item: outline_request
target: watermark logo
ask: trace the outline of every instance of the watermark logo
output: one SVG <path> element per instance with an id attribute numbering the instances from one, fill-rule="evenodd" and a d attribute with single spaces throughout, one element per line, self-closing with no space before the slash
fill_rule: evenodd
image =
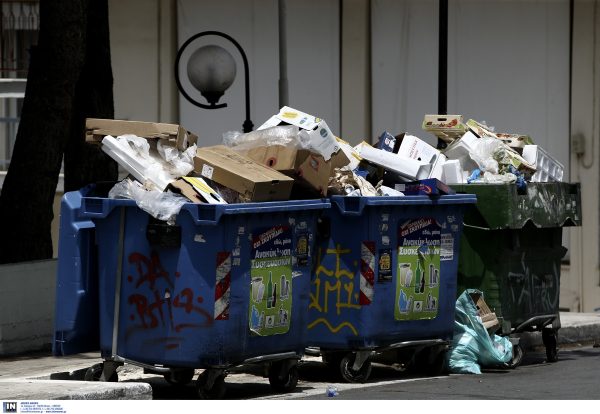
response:
<path id="1" fill-rule="evenodd" d="M 3 402 L 3 413 L 17 413 L 17 402 Z"/>

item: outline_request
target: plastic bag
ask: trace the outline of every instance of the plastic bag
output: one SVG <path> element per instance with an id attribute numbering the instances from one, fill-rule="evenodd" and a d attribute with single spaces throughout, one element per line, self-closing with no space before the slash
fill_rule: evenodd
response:
<path id="1" fill-rule="evenodd" d="M 450 344 L 452 349 L 447 352 L 445 371 L 451 373 L 466 373 L 481 374 L 480 366 L 497 366 L 510 361 L 512 357 L 512 344 L 507 337 L 501 337 L 494 334 L 490 335 L 484 327 L 478 314 L 478 310 L 469 293 L 475 292 L 482 293 L 472 289 L 468 289 L 457 299 L 456 304 L 454 330 L 454 337 Z"/>
<path id="2" fill-rule="evenodd" d="M 196 152 L 196 145 L 194 144 L 185 151 L 183 152 L 176 148 L 162 145 L 161 140 L 157 140 L 157 149 L 163 160 L 166 161 L 166 165 L 163 161 L 158 162 L 163 165 L 163 170 L 174 177 L 179 178 L 187 175 L 194 169 L 193 158 Z"/>
<path id="3" fill-rule="evenodd" d="M 134 157 L 136 154 L 140 155 L 147 160 L 151 162 L 151 158 L 149 153 L 150 149 L 150 145 L 147 139 L 139 137 L 135 135 L 129 134 L 118 136 L 116 139 L 123 148 L 123 149 L 131 154 L 132 150 Z"/>
<path id="4" fill-rule="evenodd" d="M 486 172 L 490 172 L 494 174 L 498 174 L 498 163 L 505 157 L 503 144 L 500 140 L 493 138 L 482 138 L 475 140 L 472 146 L 472 150 L 470 154 L 472 160 L 476 162 L 482 171 Z"/>
<path id="5" fill-rule="evenodd" d="M 511 173 L 501 174 L 494 174 L 489 172 L 485 172 L 483 175 L 483 180 L 485 183 L 489 183 L 493 184 L 498 183 L 512 183 L 516 181 L 517 177 L 516 175 Z"/>
<path id="6" fill-rule="evenodd" d="M 310 138 L 304 130 L 300 131 L 298 127 L 290 125 L 288 126 L 277 126 L 258 131 L 253 131 L 249 133 L 243 133 L 236 131 L 230 131 L 223 134 L 222 144 L 235 150 L 244 153 L 254 148 L 266 146 L 280 145 L 292 150 L 311 149 L 311 143 Z"/>
<path id="7" fill-rule="evenodd" d="M 116 184 L 109 192 L 109 198 L 123 198 L 135 200 L 137 206 L 159 220 L 168 222 L 168 224 L 174 224 L 174 217 L 179 213 L 182 206 L 189 201 L 185 196 L 173 193 L 169 190 L 166 192 L 161 192 L 157 190 L 146 191 L 128 179 L 126 179 L 121 182 Z"/>

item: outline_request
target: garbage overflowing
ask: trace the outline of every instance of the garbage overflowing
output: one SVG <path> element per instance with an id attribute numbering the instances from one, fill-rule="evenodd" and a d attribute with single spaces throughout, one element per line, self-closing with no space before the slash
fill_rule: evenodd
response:
<path id="1" fill-rule="evenodd" d="M 289 107 L 284 107 L 255 131 L 248 133 L 230 131 L 223 134 L 222 145 L 198 148 L 198 136 L 177 125 L 112 120 L 88 119 L 86 125 L 87 142 L 102 146 L 102 150 L 129 172 L 129 176 L 113 188 L 109 197 L 133 199 L 144 210 L 156 218 L 169 222 L 185 202 L 219 204 L 280 201 L 319 198 L 329 195 L 362 196 L 390 196 L 448 194 L 456 193 L 445 184 L 488 183 L 515 183 L 522 189 L 529 182 L 562 181 L 563 166 L 540 147 L 527 135 L 495 132 L 495 128 L 470 119 L 464 124 L 462 115 L 425 115 L 423 129 L 446 141 L 449 145 L 442 152 L 408 132 L 396 135 L 384 132 L 373 146 L 365 141 L 354 147 L 335 136 L 324 120 Z"/>
<path id="2" fill-rule="evenodd" d="M 447 352 L 445 370 L 450 373 L 467 374 L 481 374 L 480 366 L 489 367 L 500 366 L 512 360 L 512 345 L 508 337 L 501 337 L 494 334 L 500 327 L 494 313 L 491 312 L 483 300 L 483 295 L 479 290 L 468 289 L 457 299 L 455 313 L 454 335 L 450 345 L 451 349 Z"/>

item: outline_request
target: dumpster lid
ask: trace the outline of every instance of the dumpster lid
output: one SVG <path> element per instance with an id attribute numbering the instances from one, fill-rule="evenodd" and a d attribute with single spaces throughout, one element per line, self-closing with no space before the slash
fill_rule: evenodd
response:
<path id="1" fill-rule="evenodd" d="M 524 192 L 517 191 L 517 184 L 455 184 L 449 186 L 459 193 L 473 194 L 477 196 L 477 203 L 464 217 L 464 224 L 492 229 L 519 229 L 524 227 L 529 220 L 538 228 L 551 227 L 581 226 L 581 194 L 580 183 L 556 183 L 528 183 Z"/>

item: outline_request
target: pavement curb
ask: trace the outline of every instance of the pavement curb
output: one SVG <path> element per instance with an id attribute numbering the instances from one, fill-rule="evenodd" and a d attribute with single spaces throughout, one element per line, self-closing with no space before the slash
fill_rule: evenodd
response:
<path id="1" fill-rule="evenodd" d="M 26 400 L 34 399 L 55 400 L 152 400 L 152 389 L 150 385 L 146 383 L 137 382 L 125 383 L 107 383 L 61 380 L 42 380 L 20 379 L 13 379 L 9 380 L 0 381 L 0 393 L 3 399 Z"/>

